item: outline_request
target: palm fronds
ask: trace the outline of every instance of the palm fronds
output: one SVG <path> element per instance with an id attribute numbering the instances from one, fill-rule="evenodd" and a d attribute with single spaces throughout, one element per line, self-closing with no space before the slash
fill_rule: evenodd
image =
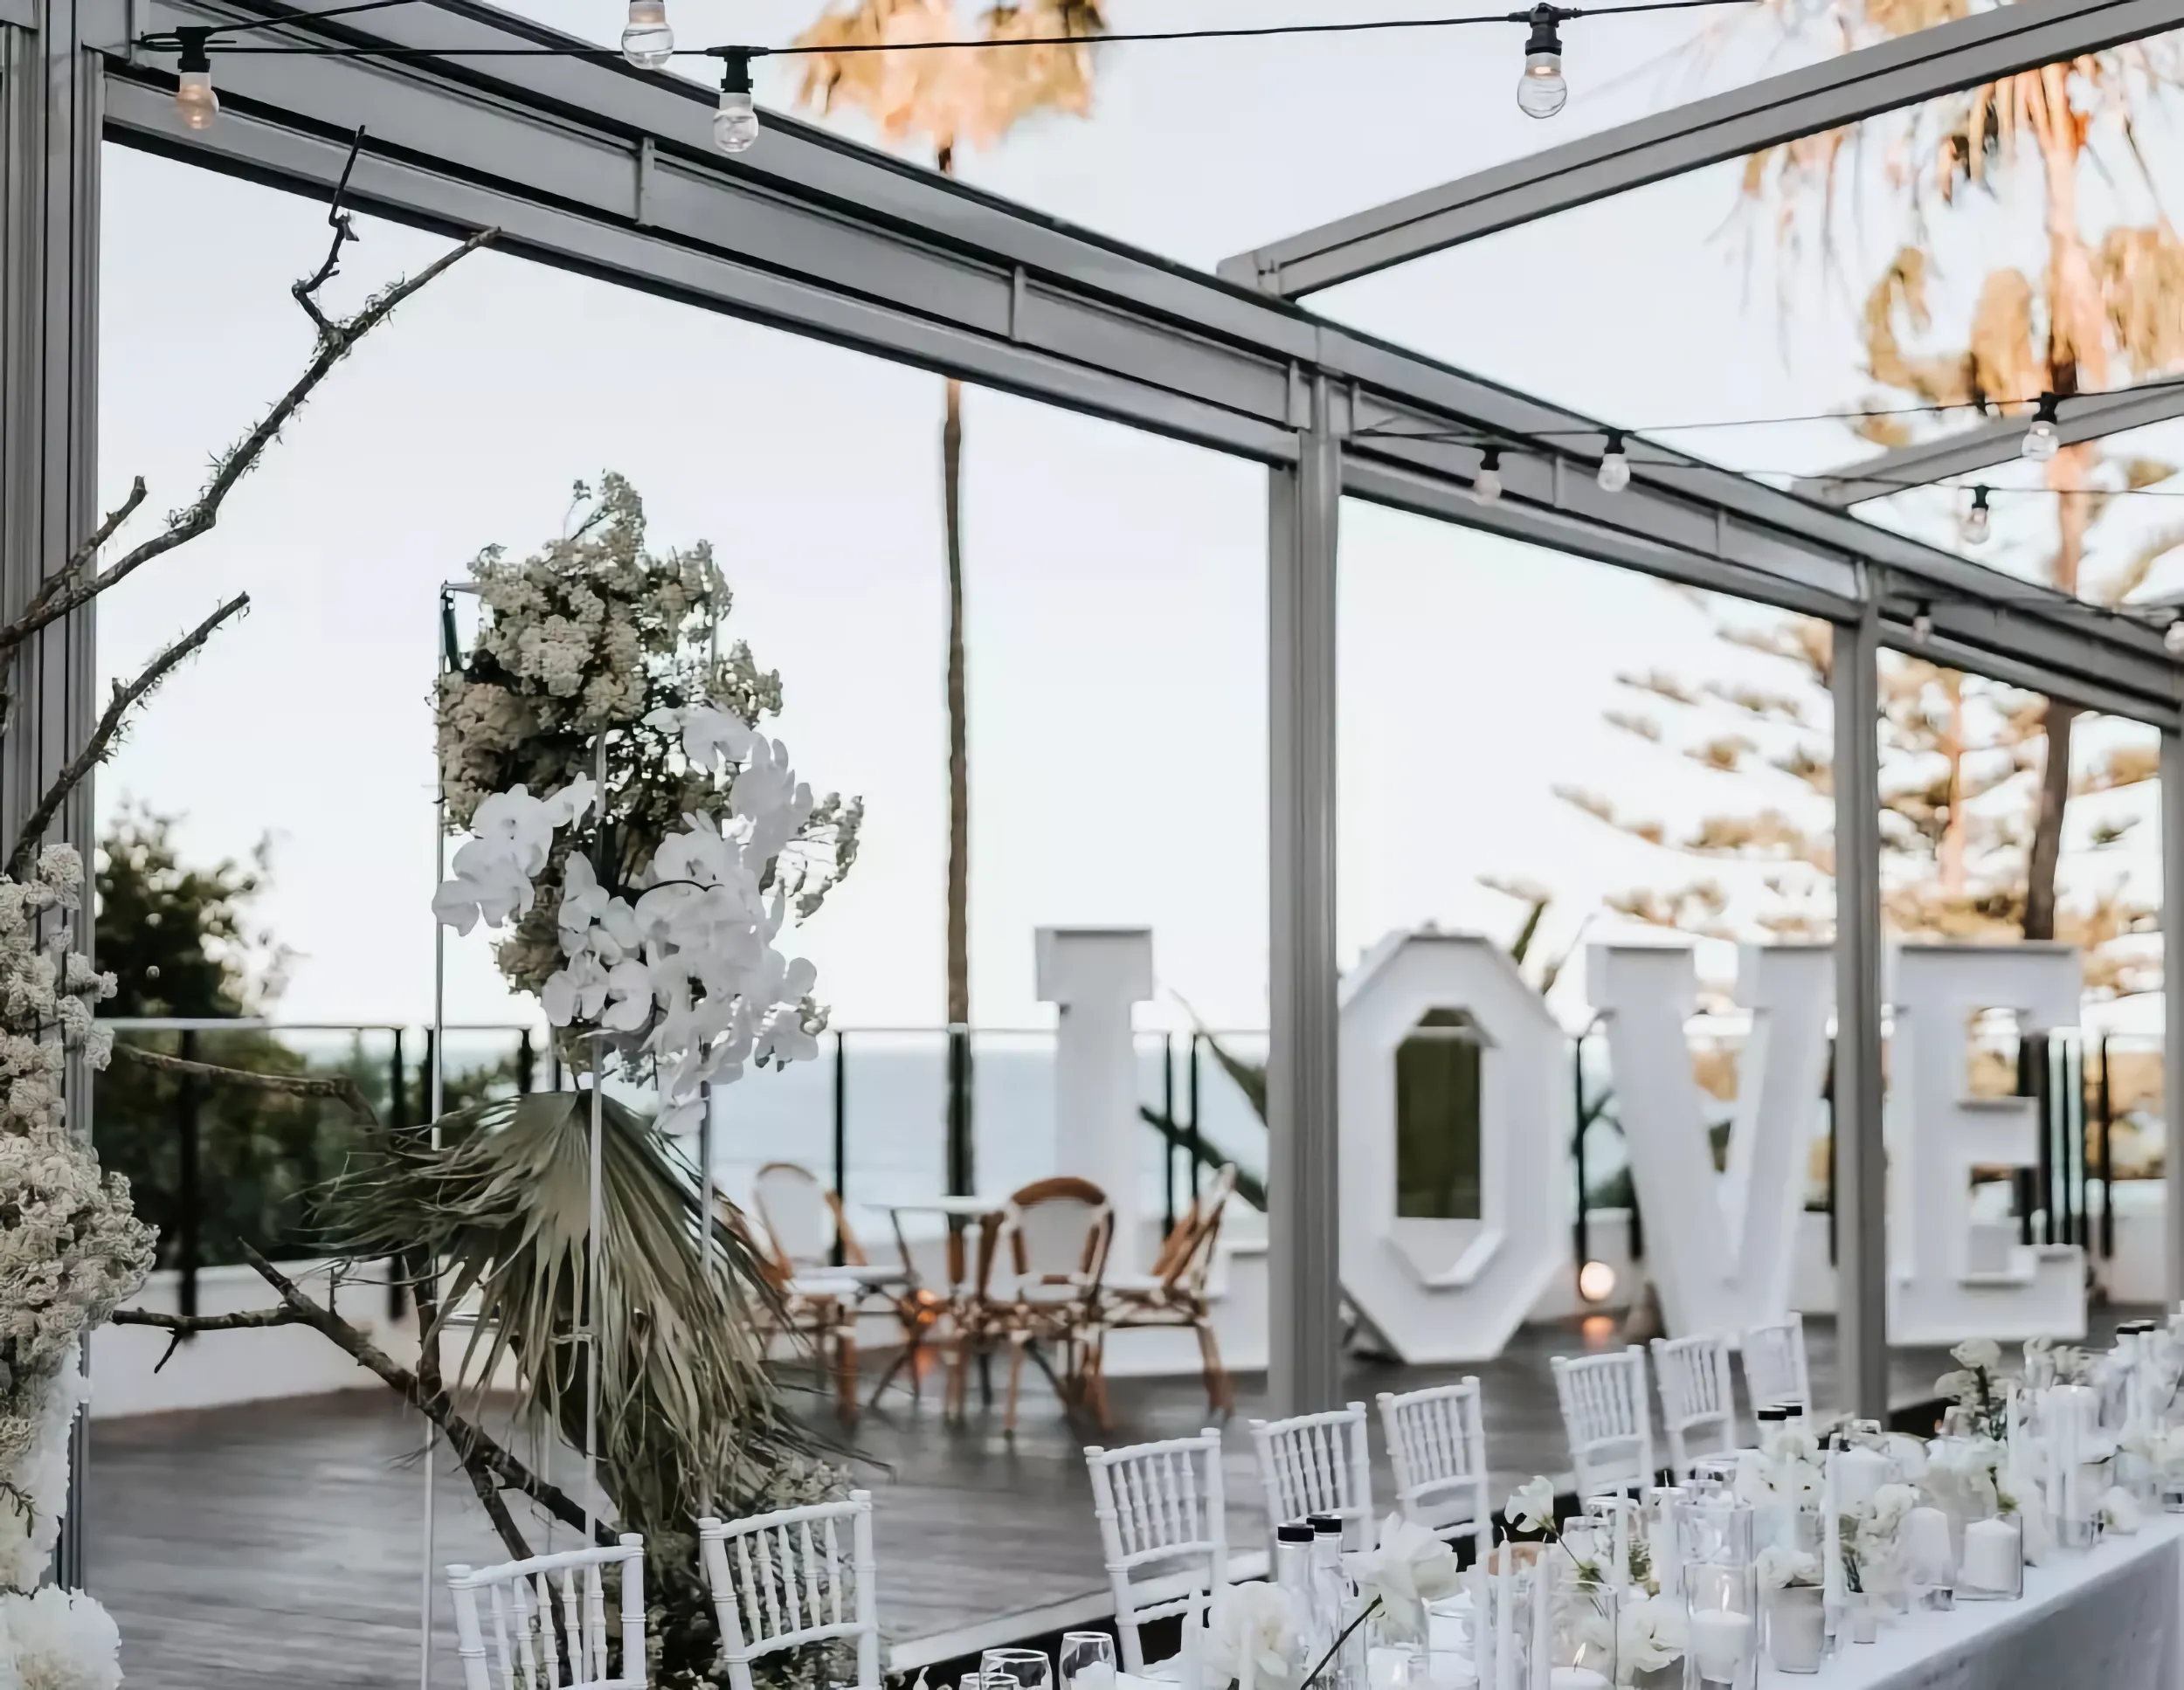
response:
<path id="1" fill-rule="evenodd" d="M 777 1405 L 756 1318 L 766 1284 L 748 1239 L 715 1223 L 708 1252 L 699 1259 L 697 1193 L 647 1120 L 609 1098 L 601 1136 L 602 1290 L 598 1316 L 600 1477 L 626 1530 L 687 1529 L 690 1517 L 755 1495 L 771 1468 L 804 1439 Z M 432 1149 L 429 1128 L 382 1132 L 378 1153 L 335 1183 L 324 1211 L 336 1249 L 349 1255 L 440 1262 L 440 1328 L 457 1308 L 477 1318 L 458 1370 L 464 1390 L 480 1393 L 504 1362 L 512 1362 L 521 1411 L 549 1418 L 572 1446 L 584 1443 L 588 1354 L 582 1335 L 587 1300 L 591 1094 L 549 1092 L 482 1104 L 438 1122 L 445 1148 Z"/>

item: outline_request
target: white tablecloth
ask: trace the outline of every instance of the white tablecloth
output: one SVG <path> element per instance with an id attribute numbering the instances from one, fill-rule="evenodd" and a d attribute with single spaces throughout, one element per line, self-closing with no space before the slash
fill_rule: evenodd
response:
<path id="1" fill-rule="evenodd" d="M 1873 1645 L 1846 1644 L 1815 1675 L 1788 1674 L 1762 1667 L 1761 1690 L 2184 1690 L 2184 1517 L 2156 1515 L 2135 1536 L 2106 1538 L 2089 1552 L 2056 1556 L 2049 1566 L 2026 1569 L 2024 1597 L 2015 1602 L 1962 1603 L 1948 1613 L 1916 1612 L 1884 1624 Z M 1448 1648 L 1461 1633 L 1455 1621 L 1435 1620 L 1434 1679 L 1451 1684 L 1468 1673 L 1468 1663 Z M 1124 1676 L 1121 1690 L 1173 1690 L 1172 1685 Z"/>

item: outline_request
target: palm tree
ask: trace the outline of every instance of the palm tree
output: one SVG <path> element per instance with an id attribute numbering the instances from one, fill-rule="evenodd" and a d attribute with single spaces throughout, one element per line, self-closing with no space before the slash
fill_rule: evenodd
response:
<path id="1" fill-rule="evenodd" d="M 1759 154 L 1747 162 L 1744 190 L 1752 199 L 1780 202 L 1776 228 L 1794 254 L 1811 254 L 1832 270 L 1841 259 L 1831 236 L 1839 175 L 1870 131 L 1888 151 L 1888 181 L 1902 200 L 1910 235 L 1865 297 L 1866 374 L 1883 388 L 1926 404 L 2022 407 L 2037 396 L 2100 391 L 2125 371 L 2140 380 L 2184 363 L 2184 245 L 2166 221 L 2110 228 L 2096 245 L 2085 233 L 2078 190 L 2085 170 L 2153 183 L 2135 129 L 2145 102 L 2181 79 L 2174 39 L 2132 44 L 1997 80 L 1897 116 L 1878 118 Z M 1965 204 L 1975 191 L 2038 207 L 2048 254 L 2038 279 L 2006 266 L 1983 278 L 1966 345 L 1922 352 L 1905 343 L 1929 330 L 1928 279 L 1936 268 L 1933 232 L 1939 215 Z M 2021 928 L 2028 939 L 2055 936 L 2056 874 L 2077 706 L 2050 699 L 2042 710 L 2044 751 L 2030 841 Z M 2104 505 L 2091 487 L 2103 451 L 2093 441 L 2063 448 L 2046 465 L 2046 484 L 2056 493 L 2056 538 L 2047 576 L 2063 591 L 2080 593 L 2089 534 Z M 1820 13 L 1784 13 L 1793 29 L 1820 24 L 1848 51 L 1966 15 L 1966 0 L 1839 0 Z M 2170 537 L 2093 597 L 2118 603 L 2181 537 Z M 1903 445 L 1911 435 L 1897 418 L 1866 418 L 1859 431 L 1883 445 Z M 2123 481 L 2138 487 L 2174 474 L 2174 466 L 2137 460 L 2123 466 Z M 2104 123 L 2121 138 L 2119 172 L 2096 152 L 2092 138 Z M 1820 238 L 1808 244 L 1795 201 L 1816 202 Z"/>
<path id="2" fill-rule="evenodd" d="M 1040 42 L 1011 50 L 818 52 L 806 57 L 799 100 L 827 113 L 843 105 L 864 111 L 889 142 L 930 144 L 936 169 L 952 178 L 959 146 L 993 146 L 1019 121 L 1042 111 L 1089 115 L 1091 98 L 1090 42 L 1106 30 L 1098 0 L 1000 0 L 978 20 L 978 39 Z M 951 1030 L 949 1174 L 952 1190 L 971 1189 L 969 1048 L 970 992 L 968 949 L 969 796 L 962 528 L 963 386 L 952 377 L 946 381 L 941 457 L 948 603 L 946 696 L 948 715 L 949 841 L 946 896 L 947 1017 Z M 800 48 L 901 46 L 962 38 L 951 0 L 843 0 L 798 39 Z"/>

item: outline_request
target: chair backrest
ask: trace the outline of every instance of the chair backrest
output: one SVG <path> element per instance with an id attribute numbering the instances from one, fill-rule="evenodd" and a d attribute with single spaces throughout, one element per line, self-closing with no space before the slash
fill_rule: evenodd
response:
<path id="1" fill-rule="evenodd" d="M 1796 1404 L 1809 1415 L 1814 1408 L 1801 1314 L 1793 1313 L 1783 1321 L 1749 1328 L 1743 1333 L 1742 1355 L 1748 1397 L 1753 1411 L 1776 1404 Z"/>
<path id="2" fill-rule="evenodd" d="M 1332 1514 L 1344 1521 L 1344 1548 L 1361 1550 L 1373 1548 L 1373 1520 L 1365 1406 L 1354 1401 L 1343 1409 L 1274 1421 L 1251 1420 L 1250 1427 L 1266 1498 L 1269 1528 L 1303 1521 L 1315 1514 Z"/>
<path id="3" fill-rule="evenodd" d="M 1551 1360 L 1579 1496 L 1655 1483 L 1645 1350 L 1634 1344 L 1622 1351 L 1574 1358 L 1557 1356 Z"/>
<path id="4" fill-rule="evenodd" d="M 1676 1339 L 1653 1339 L 1651 1345 L 1670 1466 L 1677 1483 L 1690 1479 L 1692 1463 L 1700 1457 L 1732 1452 L 1737 1447 L 1734 1400 L 1728 1340 L 1717 1335 L 1702 1335 Z"/>
<path id="5" fill-rule="evenodd" d="M 1227 1583 L 1227 1544 L 1220 1432 L 1208 1428 L 1196 1437 L 1108 1450 L 1090 1445 L 1084 1450 L 1112 1592 L 1124 1673 L 1142 1675 L 1145 1666 L 1139 1629 L 1141 1623 L 1201 1610 Z"/>
<path id="6" fill-rule="evenodd" d="M 1064 1175 L 1040 1181 L 1021 1188 L 1010 1197 L 1004 1211 L 1005 1259 L 1000 1265 L 1003 1273 L 1013 1273 L 1019 1284 L 1076 1285 L 1089 1291 L 1098 1286 L 1112 1235 L 1113 1214 L 1104 1190 L 1092 1182 Z"/>
<path id="7" fill-rule="evenodd" d="M 791 1269 L 829 1263 L 836 1241 L 833 1213 L 826 1190 L 815 1175 L 798 1163 L 775 1161 L 759 1168 L 753 1183 L 754 1201 L 778 1260 Z"/>
<path id="8" fill-rule="evenodd" d="M 860 1489 L 841 1501 L 786 1509 L 730 1522 L 708 1517 L 698 1521 L 702 1569 L 713 1602 L 732 1690 L 753 1690 L 752 1659 L 780 1652 L 854 1638 L 856 1652 L 854 1690 L 880 1690 L 879 1635 L 869 1493 Z M 833 1685 L 840 1680 L 826 1673 L 820 1681 Z"/>
<path id="9" fill-rule="evenodd" d="M 625 1533 L 616 1546 L 569 1551 L 478 1569 L 459 1563 L 447 1566 L 466 1690 L 495 1690 L 485 1636 L 489 1623 L 501 1690 L 640 1690 L 647 1682 L 642 1535 Z M 619 1568 L 619 1672 L 611 1672 L 603 1569 Z M 490 1617 L 480 1610 L 482 1594 Z"/>
<path id="10" fill-rule="evenodd" d="M 1480 1555 L 1488 1548 L 1490 1521 L 1481 1386 L 1474 1376 L 1455 1383 L 1398 1394 L 1379 1393 L 1377 1402 L 1394 1473 L 1398 1507 L 1406 1519 L 1438 1532 L 1456 1525 L 1468 1525 Z"/>

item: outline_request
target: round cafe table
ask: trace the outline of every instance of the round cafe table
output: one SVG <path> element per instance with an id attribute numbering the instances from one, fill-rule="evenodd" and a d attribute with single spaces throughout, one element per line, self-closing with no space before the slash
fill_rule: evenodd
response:
<path id="1" fill-rule="evenodd" d="M 947 1222 L 948 1241 L 945 1259 L 949 1309 L 960 1309 L 971 1289 L 970 1256 L 964 1246 L 964 1231 L 975 1221 L 982 1225 L 998 1222 L 1006 1200 L 977 1196 L 940 1196 L 896 1202 L 864 1204 L 863 1208 L 887 1215 L 902 1261 L 907 1265 L 913 1259 L 903 1231 L 904 1216 L 939 1216 Z M 913 1365 L 924 1338 L 924 1323 L 915 1325 L 875 1385 L 867 1402 L 875 1406 L 885 1390 L 905 1367 Z"/>

